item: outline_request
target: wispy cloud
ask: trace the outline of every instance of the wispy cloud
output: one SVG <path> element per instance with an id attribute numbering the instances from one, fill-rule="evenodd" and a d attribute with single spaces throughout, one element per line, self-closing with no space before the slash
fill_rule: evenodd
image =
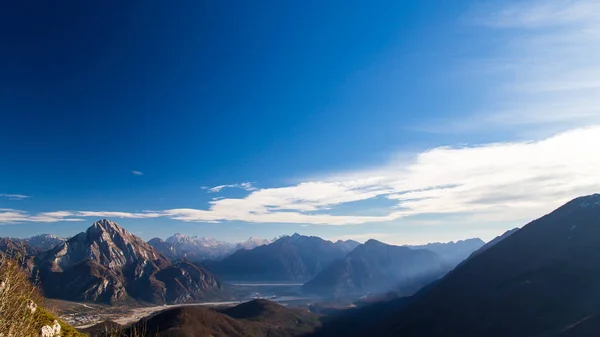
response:
<path id="1" fill-rule="evenodd" d="M 21 200 L 25 199 L 30 198 L 30 196 L 19 194 L 0 194 L 0 198 L 6 198 L 10 200 Z"/>
<path id="2" fill-rule="evenodd" d="M 443 123 L 419 127 L 419 129 L 437 132 L 470 132 L 490 128 L 526 134 L 536 133 L 547 134 L 600 123 L 600 57 L 600 0 L 535 0 L 531 1 L 488 2 L 475 8 L 465 15 L 465 23 L 495 42 L 494 47 L 483 59 L 469 60 L 464 71 L 477 76 L 486 83 L 489 99 L 483 102 L 481 107 L 466 119 L 445 121 Z"/>
<path id="3" fill-rule="evenodd" d="M 71 212 L 66 211 L 46 212 L 39 213 L 32 215 L 24 211 L 8 209 L 0 210 L 0 223 L 9 223 L 36 222 L 41 222 L 48 223 L 68 221 L 68 222 L 81 221 L 85 221 L 84 219 L 74 218 L 75 214 Z"/>
<path id="4" fill-rule="evenodd" d="M 148 212 L 135 213 L 123 212 L 99 211 L 79 211 L 74 213 L 74 215 L 80 217 L 108 218 L 124 218 L 137 219 L 152 218 L 156 218 L 162 216 L 162 214 L 157 212 L 148 211 Z"/>
<path id="5" fill-rule="evenodd" d="M 252 185 L 254 184 L 250 182 L 244 182 L 242 183 L 235 184 L 219 185 L 211 188 L 209 187 L 202 186 L 201 188 L 206 190 L 210 193 L 217 193 L 221 191 L 226 188 L 233 188 L 242 189 L 248 191 L 253 191 L 258 189 Z"/>
<path id="6" fill-rule="evenodd" d="M 154 218 L 163 216 L 165 215 L 155 212 L 130 213 L 126 212 L 112 212 L 90 211 L 63 211 L 43 212 L 32 214 L 26 211 L 10 209 L 0 209 L 0 223 L 14 223 L 37 222 L 44 222 L 48 223 L 59 222 L 66 222 L 87 221 L 83 218 L 124 218 L 133 219 Z"/>
<path id="7" fill-rule="evenodd" d="M 445 217 L 459 218 L 462 224 L 480 224 L 503 222 L 516 226 L 548 212 L 574 197 L 600 192 L 600 158 L 597 154 L 597 146 L 600 142 L 600 125 L 574 130 L 536 141 L 497 143 L 455 147 L 439 147 L 421 153 L 409 161 L 393 161 L 385 165 L 362 171 L 338 174 L 316 181 L 306 181 L 292 186 L 255 190 L 243 198 L 225 198 L 211 201 L 207 209 L 182 208 L 134 213 L 125 212 L 71 211 L 44 213 L 30 215 L 21 211 L 0 211 L 0 222 L 53 221 L 75 221 L 87 217 L 107 217 L 141 219 L 164 217 L 179 221 L 200 222 L 238 221 L 258 223 L 290 223 L 332 225 L 351 225 L 376 222 L 405 221 L 414 224 L 419 216 L 435 216 L 443 222 Z M 393 202 L 387 213 L 377 216 L 332 214 L 331 209 L 347 203 L 378 198 L 384 197 Z"/>
<path id="8" fill-rule="evenodd" d="M 140 171 L 134 170 L 133 170 L 130 172 L 134 175 L 140 176 L 144 175 L 144 173 Z"/>

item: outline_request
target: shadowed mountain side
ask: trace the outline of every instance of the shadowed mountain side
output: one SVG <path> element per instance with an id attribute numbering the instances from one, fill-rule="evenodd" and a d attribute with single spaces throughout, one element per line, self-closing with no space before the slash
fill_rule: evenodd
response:
<path id="1" fill-rule="evenodd" d="M 571 326 L 575 328 L 588 317 L 600 311 L 600 212 L 600 194 L 575 199 L 547 215 L 528 224 L 491 247 L 470 259 L 436 283 L 419 292 L 404 308 L 392 309 L 387 315 L 373 319 L 366 325 L 350 334 L 356 336 L 399 336 L 409 337 L 426 336 L 437 337 L 514 336 L 519 337 L 544 336 L 558 336 Z M 330 323 L 330 331 L 336 331 L 336 327 L 347 330 L 346 322 Z M 365 308 L 365 314 L 373 309 Z"/>
<path id="2" fill-rule="evenodd" d="M 344 241 L 332 242 L 316 237 L 311 237 L 295 234 L 291 236 L 285 236 L 270 244 L 257 247 L 251 250 L 239 250 L 232 255 L 220 261 L 205 261 L 208 268 L 221 278 L 226 280 L 243 281 L 305 281 L 309 280 L 335 260 L 341 258 L 358 244 L 352 241 Z"/>
<path id="3" fill-rule="evenodd" d="M 117 323 L 110 321 L 105 321 L 84 329 L 80 329 L 80 331 L 86 334 L 90 337 L 106 337 L 111 335 L 109 334 L 121 331 L 125 328 L 123 326 Z"/>
<path id="4" fill-rule="evenodd" d="M 484 241 L 478 238 L 473 238 L 469 239 L 443 243 L 431 243 L 423 245 L 407 246 L 413 249 L 426 249 L 434 252 L 444 259 L 450 265 L 453 267 L 457 265 L 469 257 L 472 253 L 486 245 Z"/>
<path id="5" fill-rule="evenodd" d="M 265 300 L 256 300 L 220 311 L 213 309 L 196 306 L 187 306 L 166 310 L 151 317 L 143 319 L 124 331 L 125 335 L 130 331 L 137 329 L 145 329 L 148 336 L 154 336 L 158 334 L 162 336 L 183 337 L 201 336 L 244 337 L 279 337 L 298 336 L 312 332 L 320 324 L 318 315 L 313 314 L 301 309 L 290 309 Z"/>
<path id="6" fill-rule="evenodd" d="M 396 291 L 401 296 L 410 296 L 426 285 L 438 279 L 447 273 L 451 268 L 450 264 L 435 253 L 428 250 L 388 245 L 375 240 L 369 240 L 364 244 L 357 247 L 343 259 L 336 261 L 303 286 L 304 292 L 316 294 L 327 297 L 342 298 L 347 297 L 354 298 L 369 294 L 384 293 L 390 291 Z"/>
<path id="7" fill-rule="evenodd" d="M 479 249 L 475 251 L 469 256 L 467 260 L 474 257 L 474 256 L 478 255 L 487 250 L 506 238 L 515 233 L 519 230 L 519 228 L 516 228 L 509 230 L 504 233 L 501 235 L 496 237 L 487 243 Z"/>

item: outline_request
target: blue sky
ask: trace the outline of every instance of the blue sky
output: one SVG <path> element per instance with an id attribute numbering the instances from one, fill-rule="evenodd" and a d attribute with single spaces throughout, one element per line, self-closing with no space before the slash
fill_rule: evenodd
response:
<path id="1" fill-rule="evenodd" d="M 114 220 L 146 239 L 178 232 L 238 241 L 250 236 L 271 237 L 296 232 L 330 238 L 378 239 L 392 243 L 415 243 L 452 240 L 477 236 L 486 239 L 540 216 L 576 196 L 599 192 L 600 101 L 600 38 L 599 1 L 424 1 L 357 2 L 265 1 L 230 4 L 221 2 L 181 1 L 178 5 L 142 2 L 119 4 L 76 2 L 67 5 L 39 4 L 35 7 L 18 4 L 1 5 L 0 102 L 0 236 L 26 236 L 42 233 L 72 236 L 103 216 Z"/>

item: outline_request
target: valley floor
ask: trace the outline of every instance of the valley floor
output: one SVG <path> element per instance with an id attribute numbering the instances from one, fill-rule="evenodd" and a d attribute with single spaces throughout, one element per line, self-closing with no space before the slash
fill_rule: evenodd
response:
<path id="1" fill-rule="evenodd" d="M 60 314 L 61 319 L 79 329 L 83 329 L 104 321 L 109 320 L 122 325 L 126 325 L 136 322 L 142 318 L 155 314 L 166 309 L 187 306 L 222 307 L 233 306 L 257 298 L 265 298 L 283 305 L 303 306 L 316 299 L 314 298 L 302 296 L 299 291 L 302 284 L 298 283 L 247 282 L 230 282 L 227 287 L 232 291 L 233 296 L 230 300 L 169 305 L 162 305 L 142 307 L 119 305 L 114 306 L 89 303 L 82 303 L 47 299 L 48 304 L 56 312 Z"/>
<path id="2" fill-rule="evenodd" d="M 183 304 L 154 306 L 135 308 L 130 308 L 127 313 L 116 313 L 112 314 L 105 311 L 110 311 L 110 307 L 105 307 L 103 311 L 105 314 L 99 313 L 97 315 L 91 314 L 77 317 L 68 315 L 61 317 L 66 321 L 74 325 L 78 329 L 84 329 L 106 320 L 110 320 L 121 325 L 128 325 L 138 321 L 143 318 L 154 314 L 164 310 L 178 307 L 191 306 L 219 307 L 222 306 L 232 306 L 242 303 L 239 301 L 220 301 L 216 302 L 207 302 Z M 70 319 L 74 322 L 69 322 Z"/>

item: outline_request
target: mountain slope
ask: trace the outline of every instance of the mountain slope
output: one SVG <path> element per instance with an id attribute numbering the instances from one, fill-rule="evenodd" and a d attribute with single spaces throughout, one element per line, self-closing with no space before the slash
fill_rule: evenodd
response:
<path id="1" fill-rule="evenodd" d="M 479 249 L 475 251 L 469 256 L 467 260 L 472 258 L 477 255 L 478 255 L 487 250 L 508 237 L 519 230 L 519 228 L 514 228 L 512 229 L 507 231 L 501 235 L 496 237 L 484 245 Z"/>
<path id="2" fill-rule="evenodd" d="M 291 236 L 285 236 L 270 244 L 257 247 L 251 250 L 239 250 L 232 255 L 220 261 L 211 261 L 207 263 L 211 270 L 221 278 L 229 280 L 272 281 L 307 281 L 334 261 L 344 256 L 355 245 L 350 242 L 330 242 L 317 237 L 311 237 L 295 234 Z"/>
<path id="3" fill-rule="evenodd" d="M 24 240 L 14 239 L 10 238 L 0 237 L 0 253 L 12 255 L 31 256 L 38 254 L 39 250 L 34 247 L 30 245 Z"/>
<path id="4" fill-rule="evenodd" d="M 319 325 L 319 317 L 304 310 L 286 308 L 278 304 L 263 300 L 255 300 L 222 311 L 196 306 L 179 307 L 167 310 L 153 316 L 143 319 L 131 328 L 142 327 L 146 329 L 147 335 L 174 336 L 183 337 L 202 336 L 237 337 L 278 337 L 299 336 L 310 332 Z M 129 335 L 126 328 L 125 335 Z"/>
<path id="5" fill-rule="evenodd" d="M 77 235 L 51 250 L 38 256 L 37 262 L 44 291 L 46 296 L 56 298 L 81 301 L 112 302 L 131 300 L 152 303 L 169 303 L 200 299 L 211 291 L 220 289 L 220 284 L 213 275 L 197 266 L 185 262 L 174 264 L 144 241 L 113 222 L 105 219 L 96 222 L 84 232 Z"/>
<path id="6" fill-rule="evenodd" d="M 357 247 L 343 259 L 336 261 L 303 286 L 303 291 L 329 297 L 357 297 L 371 293 L 381 293 L 396 290 L 403 296 L 411 295 L 427 284 L 441 277 L 451 269 L 450 265 L 434 252 L 428 250 L 388 245 L 375 240 L 369 240 L 364 244 Z"/>
<path id="7" fill-rule="evenodd" d="M 446 337 L 497 336 L 534 336 L 547 337 L 558 336 L 588 317 L 600 311 L 600 194 L 575 199 L 549 214 L 530 223 L 464 263 L 434 285 L 416 295 L 407 308 L 395 310 L 371 322 L 370 326 L 357 333 L 358 336 L 442 336 Z"/>

